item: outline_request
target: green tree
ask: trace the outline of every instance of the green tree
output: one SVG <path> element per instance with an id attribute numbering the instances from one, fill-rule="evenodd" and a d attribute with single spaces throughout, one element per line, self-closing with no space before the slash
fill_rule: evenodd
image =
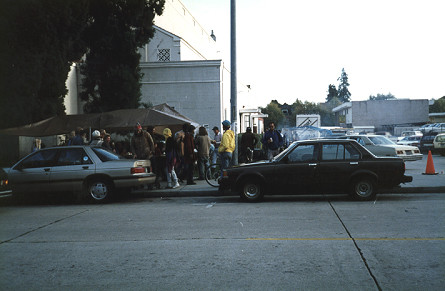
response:
<path id="1" fill-rule="evenodd" d="M 64 114 L 63 99 L 67 92 L 65 84 L 70 67 L 73 62 L 79 60 L 86 50 L 81 38 L 87 23 L 88 0 L 47 1 L 43 0 L 1 0 L 0 6 L 0 127 L 3 128 L 35 122 L 59 114 Z"/>
<path id="2" fill-rule="evenodd" d="M 330 84 L 328 88 L 328 94 L 326 98 L 326 102 L 328 102 L 332 100 L 334 98 L 338 98 L 338 92 L 335 86 L 336 85 Z"/>
<path id="3" fill-rule="evenodd" d="M 339 83 L 340 81 L 338 88 L 338 97 L 341 102 L 349 102 L 350 100 L 351 94 L 348 89 L 349 85 L 350 85 L 348 82 L 348 76 L 344 69 L 343 67 L 341 75 L 338 79 Z"/>
<path id="4" fill-rule="evenodd" d="M 391 100 L 396 99 L 396 97 L 390 93 L 386 94 L 388 95 L 380 94 L 375 95 L 377 96 L 371 95 L 369 96 L 369 100 Z"/>
<path id="5" fill-rule="evenodd" d="M 153 22 L 155 15 L 162 15 L 165 0 L 93 0 L 90 5 L 91 25 L 87 28 L 86 39 L 89 49 L 86 56 L 86 61 L 81 70 L 85 77 L 82 85 L 84 90 L 80 96 L 86 103 L 84 108 L 86 112 L 103 112 L 125 108 L 136 108 L 140 106 L 142 74 L 139 67 L 140 56 L 136 49 L 147 43 L 154 35 Z"/>
<path id="6" fill-rule="evenodd" d="M 441 113 L 445 112 L 445 96 L 444 96 L 437 100 L 435 100 L 434 104 L 430 106 L 429 111 L 431 113 Z"/>
<path id="7" fill-rule="evenodd" d="M 265 117 L 265 122 L 266 126 L 271 121 L 275 122 L 276 127 L 282 122 L 284 118 L 284 114 L 281 110 L 279 103 L 273 99 L 265 108 L 261 108 L 261 112 L 269 115 L 266 119 Z"/>

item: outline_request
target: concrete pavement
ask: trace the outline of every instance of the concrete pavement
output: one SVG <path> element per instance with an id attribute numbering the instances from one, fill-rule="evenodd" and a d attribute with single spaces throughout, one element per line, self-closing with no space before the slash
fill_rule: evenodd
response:
<path id="1" fill-rule="evenodd" d="M 424 155 L 422 160 L 406 162 L 406 172 L 405 174 L 413 177 L 413 181 L 410 183 L 402 184 L 398 187 L 391 189 L 382 189 L 380 193 L 445 193 L 445 156 L 433 155 L 433 162 L 437 175 L 424 175 L 427 163 L 427 155 Z M 179 187 L 175 189 L 166 189 L 167 183 L 164 181 L 161 182 L 161 189 L 151 190 L 138 190 L 137 192 L 143 192 L 144 197 L 176 197 L 207 196 L 220 196 L 227 195 L 231 192 L 218 193 L 218 188 L 210 186 L 205 180 L 195 180 L 196 185 L 187 185 L 184 183 Z"/>

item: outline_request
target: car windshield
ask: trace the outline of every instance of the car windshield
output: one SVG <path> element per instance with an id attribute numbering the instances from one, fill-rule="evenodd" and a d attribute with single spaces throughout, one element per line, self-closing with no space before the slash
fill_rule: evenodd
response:
<path id="1" fill-rule="evenodd" d="M 436 142 L 445 142 L 445 135 L 441 135 L 439 136 L 436 137 Z"/>
<path id="2" fill-rule="evenodd" d="M 102 162 L 112 161 L 117 160 L 124 159 L 124 158 L 104 148 L 100 148 L 98 147 L 96 148 L 92 148 L 92 149 Z"/>
<path id="3" fill-rule="evenodd" d="M 382 136 L 370 136 L 369 139 L 376 145 L 392 145 L 395 143 L 393 142 L 387 138 Z"/>
<path id="4" fill-rule="evenodd" d="M 275 160 L 279 160 L 284 156 L 291 150 L 295 147 L 294 145 L 298 142 L 293 142 L 293 143 L 280 153 L 272 159 L 275 161 Z"/>

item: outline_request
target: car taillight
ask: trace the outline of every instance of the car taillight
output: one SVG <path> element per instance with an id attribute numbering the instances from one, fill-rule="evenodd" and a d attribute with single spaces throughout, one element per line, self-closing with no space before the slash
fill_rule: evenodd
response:
<path id="1" fill-rule="evenodd" d="M 131 174 L 135 174 L 146 173 L 146 168 L 142 167 L 132 167 L 131 170 Z"/>
<path id="2" fill-rule="evenodd" d="M 223 170 L 223 177 L 228 177 L 228 174 L 226 170 Z"/>
<path id="3" fill-rule="evenodd" d="M 404 152 L 400 150 L 398 150 L 397 153 L 397 155 L 403 155 Z"/>

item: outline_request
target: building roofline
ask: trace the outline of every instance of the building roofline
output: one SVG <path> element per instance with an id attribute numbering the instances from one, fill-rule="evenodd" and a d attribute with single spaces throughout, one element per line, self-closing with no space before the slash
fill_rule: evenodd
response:
<path id="1" fill-rule="evenodd" d="M 156 25 L 153 25 L 153 28 L 156 30 L 158 30 L 174 38 L 176 38 L 180 40 L 181 40 L 183 39 L 179 36 Z"/>
<path id="2" fill-rule="evenodd" d="M 340 111 L 344 109 L 351 108 L 352 106 L 352 102 L 348 102 L 344 103 L 332 109 L 332 112 L 336 112 Z"/>
<path id="3" fill-rule="evenodd" d="M 188 67 L 193 66 L 197 67 L 216 66 L 222 66 L 223 64 L 222 60 L 195 60 L 191 61 L 179 61 L 157 62 L 148 62 L 140 63 L 140 67 L 142 68 L 149 67 L 164 67 L 162 68 L 169 67 Z"/>

